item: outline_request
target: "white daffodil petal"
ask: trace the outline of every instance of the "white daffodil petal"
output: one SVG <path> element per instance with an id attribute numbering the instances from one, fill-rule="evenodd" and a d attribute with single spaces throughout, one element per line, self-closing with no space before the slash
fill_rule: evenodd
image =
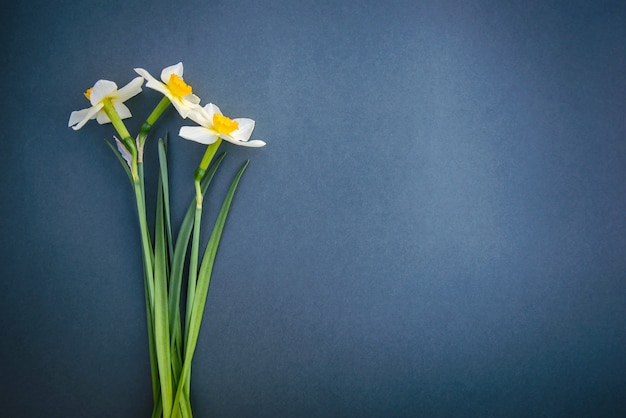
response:
<path id="1" fill-rule="evenodd" d="M 205 105 L 204 109 L 206 113 L 207 117 L 207 119 L 211 121 L 212 122 L 214 114 L 218 114 L 222 115 L 222 113 L 218 106 L 212 103 L 208 103 L 210 104 Z"/>
<path id="2" fill-rule="evenodd" d="M 169 98 L 171 98 L 171 95 L 169 91 L 165 85 L 159 82 L 155 79 L 154 80 L 154 81 L 150 80 L 146 82 L 146 87 L 147 87 L 159 92 Z"/>
<path id="3" fill-rule="evenodd" d="M 146 70 L 142 68 L 134 68 L 134 71 L 138 74 L 145 79 L 149 81 L 151 80 L 155 80 L 155 78 Z"/>
<path id="4" fill-rule="evenodd" d="M 68 127 L 73 126 L 77 124 L 85 119 L 85 117 L 88 121 L 89 119 L 88 115 L 91 109 L 92 108 L 88 108 L 77 111 L 73 111 L 70 116 L 68 123 Z"/>
<path id="5" fill-rule="evenodd" d="M 262 147 L 266 145 L 266 144 L 264 141 L 260 140 L 254 140 L 250 141 L 245 142 L 245 146 L 252 147 Z"/>
<path id="6" fill-rule="evenodd" d="M 251 119 L 245 118 L 239 118 L 234 120 L 238 125 L 238 129 L 232 132 L 230 136 L 239 141 L 248 141 L 251 135 L 255 125 L 255 121 Z"/>
<path id="7" fill-rule="evenodd" d="M 183 74 L 183 66 L 182 62 L 177 63 L 177 64 L 164 68 L 161 73 L 161 79 L 164 83 L 168 83 L 172 74 L 176 74 L 178 76 L 182 78 Z"/>
<path id="8" fill-rule="evenodd" d="M 204 108 L 199 105 L 194 105 L 191 109 L 187 117 L 192 120 L 198 124 L 206 127 L 211 125 L 210 120 Z"/>
<path id="9" fill-rule="evenodd" d="M 70 126 L 75 130 L 82 128 L 88 121 L 95 118 L 97 113 L 102 109 L 103 105 L 101 103 L 89 108 L 74 112 L 70 116 L 70 121 L 76 121 L 79 117 L 83 117 L 78 122 Z"/>
<path id="10" fill-rule="evenodd" d="M 182 97 L 182 100 L 187 102 L 193 105 L 194 106 L 199 105 L 201 99 L 193 93 Z M 190 107 L 192 106 L 187 105 Z"/>
<path id="11" fill-rule="evenodd" d="M 184 98 L 173 96 L 169 93 L 165 95 L 170 99 L 172 104 L 175 108 L 182 118 L 187 118 L 191 114 L 197 111 L 197 106 L 201 100 L 196 96 L 191 94 L 183 97 Z M 193 101 L 186 100 L 188 98 L 192 99 Z"/>
<path id="12" fill-rule="evenodd" d="M 144 69 L 140 68 L 133 69 L 146 80 L 146 87 L 150 88 L 159 92 L 169 97 L 169 91 L 165 85 L 153 77 L 149 72 Z"/>
<path id="13" fill-rule="evenodd" d="M 126 119 L 132 117 L 132 115 L 130 111 L 126 105 L 120 102 L 114 102 L 113 105 L 116 111 L 120 117 L 122 119 Z"/>
<path id="14" fill-rule="evenodd" d="M 179 136 L 185 139 L 208 145 L 209 144 L 213 143 L 217 140 L 218 136 L 211 131 L 203 127 L 197 126 L 182 126 L 179 131 Z"/>
<path id="15" fill-rule="evenodd" d="M 191 113 L 191 109 L 185 106 L 185 104 L 178 98 L 169 97 L 172 104 L 176 110 L 180 115 L 183 119 L 187 118 L 190 113 Z"/>
<path id="16" fill-rule="evenodd" d="M 266 145 L 267 144 L 263 141 L 259 140 L 245 141 L 241 141 L 221 135 L 222 138 L 227 141 L 231 143 L 239 146 L 252 147 L 261 147 Z"/>
<path id="17" fill-rule="evenodd" d="M 142 90 L 141 85 L 142 87 L 144 81 L 143 77 L 136 77 L 129 83 L 125 86 L 118 90 L 115 96 L 115 100 L 123 102 L 139 94 Z"/>
<path id="18" fill-rule="evenodd" d="M 96 118 L 97 122 L 102 125 L 102 124 L 111 123 L 111 121 L 107 114 L 103 111 L 99 111 Z"/>
<path id="19" fill-rule="evenodd" d="M 114 82 L 107 80 L 99 80 L 94 85 L 90 94 L 90 101 L 93 106 L 100 102 L 106 97 L 111 95 L 117 91 L 117 86 Z"/>

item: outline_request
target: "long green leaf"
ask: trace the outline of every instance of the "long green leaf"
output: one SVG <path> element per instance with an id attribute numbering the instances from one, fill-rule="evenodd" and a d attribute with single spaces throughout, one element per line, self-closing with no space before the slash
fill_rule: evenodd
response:
<path id="1" fill-rule="evenodd" d="M 204 253 L 198 277 L 197 289 L 193 301 L 187 301 L 192 303 L 192 308 L 189 326 L 189 331 L 185 341 L 185 353 L 183 367 L 181 375 L 174 400 L 174 404 L 178 403 L 183 391 L 187 377 L 190 373 L 191 365 L 197 342 L 209 288 L 211 276 L 216 254 L 227 217 L 235 192 L 241 177 L 249 162 L 247 161 L 238 172 L 230 186 L 214 225 L 210 238 Z M 176 413 L 172 417 L 177 417 Z"/>
<path id="2" fill-rule="evenodd" d="M 155 233 L 154 291 L 154 334 L 161 389 L 161 398 L 163 409 L 163 418 L 169 418 L 172 412 L 173 387 L 171 365 L 170 337 L 168 311 L 168 296 L 167 248 L 163 209 L 164 205 L 161 178 L 159 178 L 159 185 L 157 197 L 157 207 Z"/>
<path id="3" fill-rule="evenodd" d="M 167 245 L 167 252 L 168 256 L 165 263 L 171 266 L 174 255 L 170 209 L 169 178 L 168 172 L 167 155 L 168 134 L 166 132 L 165 139 L 158 139 L 159 173 L 159 187 L 162 193 L 163 212 L 164 218 L 165 238 Z M 179 342 L 172 330 L 172 319 L 168 318 L 170 330 L 170 368 L 172 375 L 172 381 L 173 387 L 177 386 L 181 368 L 182 368 L 182 349 Z M 188 396 L 180 405 L 173 405 L 173 408 L 181 407 L 183 416 L 188 417 L 192 416 L 191 407 Z M 171 315 L 169 307 L 171 300 L 168 295 L 168 317 Z M 168 277 L 168 285 L 171 280 Z"/>
<path id="4" fill-rule="evenodd" d="M 173 246 L 172 232 L 171 228 L 170 205 L 169 182 L 168 172 L 167 153 L 167 147 L 168 135 L 166 132 L 165 141 L 159 138 L 158 144 L 159 166 L 162 185 L 164 208 L 165 225 L 167 236 L 168 252 L 170 259 L 170 265 L 174 253 Z"/>
<path id="5" fill-rule="evenodd" d="M 147 320 L 149 343 L 149 348 L 152 384 L 154 402 L 156 407 L 159 398 L 160 386 L 158 372 L 154 331 L 154 284 L 153 257 L 146 217 L 145 201 L 143 197 L 143 183 L 139 182 L 133 182 L 140 229 L 142 252 L 142 259 L 144 270 L 144 282 Z"/>

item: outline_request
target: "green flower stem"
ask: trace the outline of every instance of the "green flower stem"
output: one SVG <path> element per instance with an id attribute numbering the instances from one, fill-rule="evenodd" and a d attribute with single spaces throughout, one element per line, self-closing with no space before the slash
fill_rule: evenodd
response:
<path id="1" fill-rule="evenodd" d="M 194 173 L 194 182 L 196 194 L 196 208 L 200 210 L 202 209 L 203 195 L 201 186 L 201 182 L 209 165 L 213 159 L 222 141 L 219 137 L 217 141 L 208 145 L 201 161 Z M 194 234 L 195 236 L 196 225 L 199 230 L 199 219 L 200 215 L 196 214 L 197 222 L 194 226 Z M 196 250 L 195 254 L 196 258 L 198 254 Z M 192 246 L 192 257 L 194 254 Z"/>
<path id="2" fill-rule="evenodd" d="M 142 184 L 137 180 L 134 184 L 134 188 L 139 219 L 141 240 L 142 240 L 142 254 L 147 283 L 146 289 L 148 292 L 150 305 L 151 309 L 154 305 L 153 293 L 154 295 L 153 284 L 153 280 L 154 276 L 153 271 L 153 256 L 146 216 L 145 203 Z"/>
<path id="3" fill-rule="evenodd" d="M 202 179 L 208 167 L 219 147 L 222 141 L 222 139 L 218 137 L 218 138 L 215 142 L 208 145 L 204 155 L 201 161 L 194 174 L 194 178 L 196 182 L 200 182 Z M 198 194 L 198 188 L 196 188 L 197 196 Z"/>
<path id="4" fill-rule="evenodd" d="M 146 216 L 146 211 L 143 187 L 143 182 L 138 179 L 133 183 L 135 195 L 139 221 L 142 249 L 142 259 L 144 267 L 144 282 L 146 305 L 147 325 L 148 329 L 150 361 L 153 395 L 155 410 L 157 407 L 157 400 L 160 399 L 160 388 L 159 377 L 156 354 L 156 349 L 154 331 L 154 285 L 153 256 L 152 249 Z"/>
<path id="5" fill-rule="evenodd" d="M 111 121 L 114 127 L 118 133 L 122 138 L 130 137 L 131 136 L 122 120 L 112 104 L 111 100 L 108 98 L 104 98 L 102 101 L 104 108 L 105 112 Z"/>
<path id="6" fill-rule="evenodd" d="M 122 139 L 123 144 L 132 155 L 131 174 L 132 172 L 133 181 L 137 181 L 139 177 L 137 170 L 137 147 L 126 127 L 119 115 L 112 104 L 111 100 L 107 98 L 102 99 L 103 109 L 111 121 L 114 127 Z"/>
<path id="7" fill-rule="evenodd" d="M 138 146 L 143 149 L 144 144 L 147 137 L 151 129 L 154 124 L 171 103 L 169 99 L 165 95 L 157 105 L 152 112 L 148 117 L 141 127 L 138 139 Z"/>
<path id="8" fill-rule="evenodd" d="M 191 251 L 190 255 L 189 272 L 187 295 L 186 327 L 186 332 L 185 334 L 187 337 L 188 333 L 189 319 L 191 315 L 191 301 L 194 301 L 197 280 L 198 266 L 198 260 L 200 229 L 202 210 L 202 197 L 200 194 L 199 203 L 198 202 L 198 196 L 196 199 L 196 207 L 195 211 L 194 222 Z"/>
<path id="9" fill-rule="evenodd" d="M 139 189 L 141 196 L 143 207 L 144 214 L 146 212 L 145 185 L 144 176 L 144 167 L 142 162 L 138 162 L 137 166 Z M 149 248 L 148 247 L 151 257 L 151 262 L 154 263 L 154 257 L 152 243 L 150 238 L 150 234 L 147 228 L 145 232 L 146 235 Z"/>
<path id="10" fill-rule="evenodd" d="M 171 103 L 168 97 L 164 96 L 161 100 L 157 105 L 153 111 L 149 116 L 146 121 L 150 126 L 154 124 L 165 110 L 168 108 Z"/>
<path id="11" fill-rule="evenodd" d="M 199 244 L 201 221 L 203 198 L 201 183 L 203 177 L 209 165 L 216 153 L 221 143 L 221 137 L 215 142 L 208 145 L 201 161 L 194 174 L 194 182 L 196 193 L 196 208 L 195 212 L 191 252 L 190 257 L 187 303 L 186 324 L 189 324 L 189 320 L 191 313 L 191 305 L 190 301 L 194 300 L 197 275 Z"/>
<path id="12" fill-rule="evenodd" d="M 191 251 L 190 257 L 187 300 L 186 323 L 186 338 L 188 338 L 189 330 L 189 325 L 192 312 L 192 302 L 195 297 L 198 269 L 199 247 L 201 224 L 203 197 L 201 182 L 211 161 L 212 161 L 221 143 L 221 137 L 216 142 L 209 144 L 201 161 L 194 174 L 194 182 L 196 193 L 196 207 L 195 211 Z M 185 388 L 185 393 L 190 393 L 190 372 L 188 372 L 186 377 Z"/>

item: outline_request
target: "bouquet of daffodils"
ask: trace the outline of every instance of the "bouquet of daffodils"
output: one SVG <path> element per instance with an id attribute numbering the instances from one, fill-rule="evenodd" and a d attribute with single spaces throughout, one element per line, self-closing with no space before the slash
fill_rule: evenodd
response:
<path id="1" fill-rule="evenodd" d="M 199 97 L 193 94 L 192 87 L 183 80 L 183 64 L 179 63 L 162 70 L 160 82 L 144 69 L 134 69 L 140 75 L 119 90 L 113 81 L 100 80 L 84 93 L 92 107 L 70 113 L 69 125 L 76 131 L 95 118 L 100 124 L 111 123 L 119 136 L 114 138 L 116 144 L 109 143 L 126 172 L 133 188 L 137 207 L 141 239 L 153 398 L 154 402 L 152 417 L 192 417 L 190 398 L 190 381 L 192 361 L 198 338 L 217 249 L 235 190 L 248 162 L 238 171 L 227 192 L 202 257 L 199 257 L 200 226 L 204 193 L 225 154 L 215 157 L 222 140 L 240 146 L 259 147 L 266 145 L 262 140 L 249 140 L 254 128 L 254 121 L 246 118 L 231 119 L 223 115 L 218 107 L 211 103 L 201 107 Z M 176 238 L 172 236 L 169 201 L 168 168 L 166 155 L 167 141 L 159 140 L 158 145 L 159 166 L 154 235 L 152 237 L 147 223 L 143 160 L 144 144 L 153 125 L 171 104 L 181 117 L 195 122 L 195 126 L 181 126 L 179 137 L 208 145 L 194 173 L 195 195 L 183 220 Z M 147 87 L 162 93 L 163 97 L 143 124 L 134 139 L 128 131 L 123 120 L 132 116 L 124 102 L 140 93 L 145 80 Z M 186 304 L 181 304 L 183 274 L 186 261 L 188 265 Z M 191 250 L 186 260 L 190 239 Z"/>

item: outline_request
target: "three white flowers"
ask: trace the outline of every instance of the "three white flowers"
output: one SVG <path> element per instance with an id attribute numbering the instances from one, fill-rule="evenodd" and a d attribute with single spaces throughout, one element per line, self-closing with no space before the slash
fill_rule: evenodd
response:
<path id="1" fill-rule="evenodd" d="M 231 119 L 223 115 L 218 107 L 211 103 L 202 107 L 198 96 L 194 95 L 192 87 L 183 80 L 183 64 L 179 63 L 162 69 L 160 82 L 142 67 L 134 70 L 140 75 L 119 90 L 114 82 L 106 80 L 100 80 L 91 88 L 86 91 L 85 95 L 90 102 L 92 106 L 88 108 L 72 112 L 67 125 L 75 130 L 79 129 L 92 119 L 97 119 L 98 123 L 103 124 L 112 122 L 104 110 L 104 102 L 108 99 L 122 120 L 132 116 L 130 111 L 124 102 L 140 93 L 144 79 L 147 80 L 146 86 L 163 94 L 171 103 L 183 119 L 189 118 L 201 126 L 184 126 L 180 128 L 179 135 L 183 138 L 204 144 L 211 144 L 221 138 L 236 145 L 255 147 L 265 146 L 265 142 L 258 140 L 249 141 L 255 124 L 254 120 L 246 118 Z"/>

